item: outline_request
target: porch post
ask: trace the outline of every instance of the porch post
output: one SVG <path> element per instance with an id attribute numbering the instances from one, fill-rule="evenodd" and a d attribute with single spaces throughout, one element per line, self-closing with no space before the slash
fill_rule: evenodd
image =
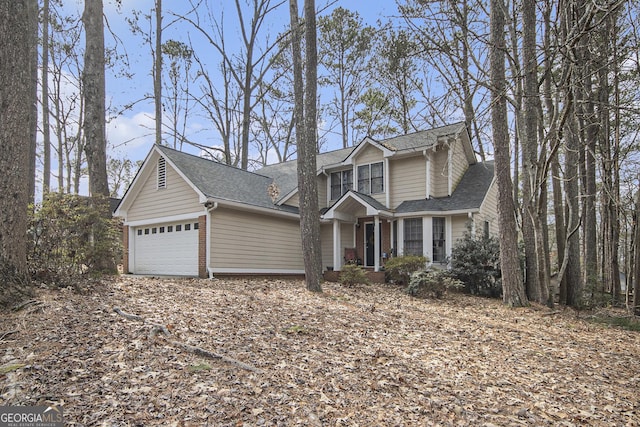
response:
<path id="1" fill-rule="evenodd" d="M 341 246 L 341 241 L 340 224 L 339 220 L 334 218 L 333 221 L 333 263 L 334 271 L 341 271 L 342 262 L 340 250 L 342 245 Z"/>
<path id="2" fill-rule="evenodd" d="M 374 271 L 376 272 L 380 271 L 380 248 L 381 244 L 380 227 L 380 219 L 377 214 L 374 218 L 374 260 L 375 258 L 374 267 Z"/>
<path id="3" fill-rule="evenodd" d="M 395 256 L 401 256 L 405 255 L 404 252 L 404 218 L 399 218 L 397 222 L 397 246 Z"/>

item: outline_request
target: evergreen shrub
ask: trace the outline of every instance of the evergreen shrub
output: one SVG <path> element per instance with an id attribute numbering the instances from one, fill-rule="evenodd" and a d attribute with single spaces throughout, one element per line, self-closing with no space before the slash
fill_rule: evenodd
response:
<path id="1" fill-rule="evenodd" d="M 423 256 L 407 255 L 403 256 L 395 257 L 386 261 L 385 265 L 385 269 L 387 281 L 401 285 L 408 285 L 412 274 L 417 271 L 423 270 L 426 268 L 427 258 Z"/>
<path id="2" fill-rule="evenodd" d="M 464 283 L 464 291 L 471 294 L 496 298 L 501 296 L 502 292 L 500 261 L 500 250 L 498 238 L 489 236 L 474 237 L 468 229 L 463 237 L 452 249 L 450 274 Z"/>
<path id="3" fill-rule="evenodd" d="M 345 264 L 341 269 L 339 277 L 339 282 L 343 285 L 352 286 L 356 284 L 370 284 L 369 280 L 364 269 L 360 266 L 355 264 Z"/>

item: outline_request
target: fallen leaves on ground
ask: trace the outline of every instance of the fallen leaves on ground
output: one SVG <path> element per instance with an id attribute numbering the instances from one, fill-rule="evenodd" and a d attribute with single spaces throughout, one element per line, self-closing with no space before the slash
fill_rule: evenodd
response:
<path id="1" fill-rule="evenodd" d="M 546 425 L 640 426 L 640 334 L 586 322 L 570 309 L 555 314 L 542 307 L 509 309 L 497 301 L 454 294 L 443 300 L 415 300 L 393 286 L 375 285 L 349 288 L 325 282 L 323 294 L 308 293 L 300 281 L 254 279 L 230 280 L 161 279 L 122 276 L 106 280 L 84 296 L 67 289 L 40 291 L 35 307 L 4 315 L 0 332 L 17 331 L 0 340 L 1 405 L 62 405 L 67 426 L 103 425 L 256 426 L 264 425 L 353 426 L 393 425 L 398 426 L 454 425 L 495 426 Z M 168 341 L 150 333 L 150 324 L 164 324 L 171 333 L 170 339 L 229 357 L 257 368 L 258 372 L 248 371 L 223 361 L 206 359 L 169 345 Z M 145 323 L 129 320 L 113 312 L 113 306 L 146 319 Z"/>

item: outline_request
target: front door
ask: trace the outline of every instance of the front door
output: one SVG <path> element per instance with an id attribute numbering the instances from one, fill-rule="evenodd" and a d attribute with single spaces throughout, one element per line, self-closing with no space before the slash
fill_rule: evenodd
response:
<path id="1" fill-rule="evenodd" d="M 375 267 L 375 227 L 374 223 L 365 223 L 365 234 L 364 238 L 365 252 L 365 267 Z M 380 221 L 378 232 L 382 237 L 382 224 Z"/>

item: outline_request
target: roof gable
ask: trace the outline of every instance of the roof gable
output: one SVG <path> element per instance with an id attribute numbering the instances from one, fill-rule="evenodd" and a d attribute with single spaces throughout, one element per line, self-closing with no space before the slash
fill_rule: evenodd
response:
<path id="1" fill-rule="evenodd" d="M 391 216 L 391 212 L 381 203 L 372 197 L 368 195 L 357 192 L 353 190 L 350 190 L 345 193 L 328 209 L 322 215 L 323 219 L 332 219 L 336 218 L 341 219 L 345 219 L 345 215 L 349 217 L 350 220 L 356 220 L 347 212 L 353 209 L 348 205 L 355 203 L 366 210 L 365 216 L 372 216 L 384 214 Z"/>
<path id="2" fill-rule="evenodd" d="M 274 210 L 296 213 L 297 209 L 285 206 L 275 205 L 269 193 L 269 187 L 273 182 L 273 178 L 240 169 L 215 161 L 203 158 L 162 146 L 155 145 L 145 160 L 133 183 L 127 191 L 118 210 L 120 215 L 126 211 L 140 191 L 141 184 L 155 169 L 155 163 L 160 156 L 164 157 L 166 161 L 197 193 L 202 204 L 210 200 L 236 203 Z"/>

